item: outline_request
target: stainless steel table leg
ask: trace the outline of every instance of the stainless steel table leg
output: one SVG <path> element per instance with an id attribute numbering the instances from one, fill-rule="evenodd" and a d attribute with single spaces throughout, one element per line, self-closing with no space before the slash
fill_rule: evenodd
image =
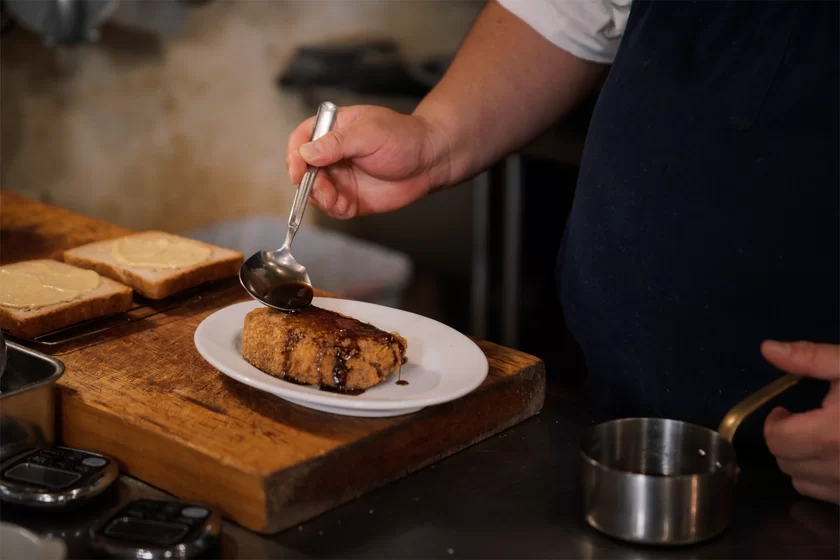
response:
<path id="1" fill-rule="evenodd" d="M 521 276 L 522 200 L 521 157 L 516 153 L 504 159 L 504 180 L 503 189 L 504 195 L 503 248 L 502 308 L 501 327 L 501 344 L 516 349 L 519 341 L 519 325 L 522 296 L 521 291 Z"/>
<path id="2" fill-rule="evenodd" d="M 473 216 L 472 249 L 471 253 L 470 328 L 472 335 L 483 339 L 487 337 L 488 323 L 487 303 L 489 279 L 489 257 L 488 253 L 490 218 L 490 181 L 489 172 L 485 171 L 475 178 L 472 185 L 472 210 Z"/>

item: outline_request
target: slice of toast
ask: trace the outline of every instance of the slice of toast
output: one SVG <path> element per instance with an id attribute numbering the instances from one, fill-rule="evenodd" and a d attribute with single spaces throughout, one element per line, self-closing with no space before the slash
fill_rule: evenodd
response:
<path id="1" fill-rule="evenodd" d="M 17 308 L 0 305 L 0 328 L 19 338 L 30 339 L 51 331 L 62 328 L 87 320 L 129 310 L 133 307 L 132 289 L 111 279 L 100 277 L 100 282 L 97 288 L 81 295 L 78 299 L 36 308 Z M 38 260 L 26 261 L 3 266 L 4 269 L 13 269 L 28 263 L 41 263 L 58 271 L 78 268 L 49 258 Z"/>
<path id="2" fill-rule="evenodd" d="M 102 275 L 124 283 L 147 298 L 157 300 L 162 299 L 207 282 L 237 276 L 244 259 L 242 253 L 163 232 L 155 231 L 136 233 L 131 236 L 163 236 L 171 239 L 184 240 L 211 248 L 211 253 L 208 259 L 197 264 L 174 268 L 151 268 L 127 265 L 118 261 L 112 254 L 112 248 L 117 239 L 111 239 L 88 244 L 65 251 L 63 257 L 65 261 L 77 266 L 94 270 Z"/>

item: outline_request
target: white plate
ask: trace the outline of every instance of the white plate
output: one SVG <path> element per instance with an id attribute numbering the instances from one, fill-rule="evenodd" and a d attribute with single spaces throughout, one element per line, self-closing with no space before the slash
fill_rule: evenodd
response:
<path id="1" fill-rule="evenodd" d="M 317 387 L 297 385 L 266 374 L 245 361 L 241 354 L 241 336 L 245 315 L 262 304 L 256 301 L 243 302 L 220 310 L 207 317 L 195 330 L 194 341 L 200 354 L 214 367 L 231 378 L 299 405 L 331 413 L 355 416 L 393 416 L 405 414 L 462 397 L 477 388 L 486 378 L 489 367 L 486 357 L 474 342 L 454 329 L 431 319 L 401 310 L 363 302 L 329 298 L 315 298 L 312 304 L 370 323 L 383 330 L 400 333 L 408 341 L 407 362 L 402 366 L 401 377 L 409 385 L 396 385 L 397 377 L 394 373 L 381 383 L 356 396 L 322 392 Z"/>

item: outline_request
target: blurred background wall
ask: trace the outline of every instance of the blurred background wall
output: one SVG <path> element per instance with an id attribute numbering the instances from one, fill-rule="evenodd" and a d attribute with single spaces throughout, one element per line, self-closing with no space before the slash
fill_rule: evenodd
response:
<path id="1" fill-rule="evenodd" d="M 482 3 L 453 0 L 328 0 L 306 1 L 254 0 L 220 0 L 191 7 L 183 30 L 176 36 L 164 37 L 105 22 L 99 43 L 58 50 L 43 48 L 40 37 L 20 27 L 5 35 L 0 43 L 1 97 L 0 181 L 6 188 L 134 228 L 158 228 L 179 231 L 258 211 L 286 213 L 293 193 L 285 168 L 285 147 L 288 134 L 310 112 L 295 93 L 278 90 L 275 79 L 298 45 L 340 38 L 384 35 L 397 37 L 407 58 L 455 50 Z"/>

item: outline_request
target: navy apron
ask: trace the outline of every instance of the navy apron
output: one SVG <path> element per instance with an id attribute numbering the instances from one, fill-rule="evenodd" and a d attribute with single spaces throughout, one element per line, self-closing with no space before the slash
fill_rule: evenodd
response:
<path id="1" fill-rule="evenodd" d="M 840 343 L 840 216 L 838 51 L 838 2 L 634 1 L 620 48 L 598 101 L 588 133 L 576 194 L 558 261 L 558 283 L 567 324 L 584 352 L 597 407 L 611 417 L 648 416 L 674 418 L 715 427 L 729 408 L 751 392 L 781 375 L 759 353 L 764 338 Z M 822 381 L 801 385 L 776 402 L 800 411 L 819 406 L 828 386 Z M 736 439 L 762 444 L 761 427 L 768 408 L 747 423 Z"/>

